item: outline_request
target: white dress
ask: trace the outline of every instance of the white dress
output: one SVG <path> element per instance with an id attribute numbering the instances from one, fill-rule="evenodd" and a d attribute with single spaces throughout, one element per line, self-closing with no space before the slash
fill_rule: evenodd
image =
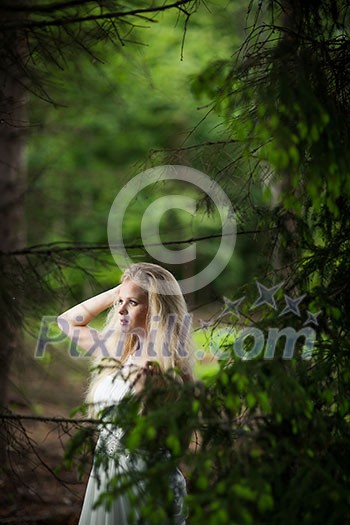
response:
<path id="1" fill-rule="evenodd" d="M 100 431 L 96 449 L 103 450 L 107 457 L 103 465 L 96 465 L 95 460 L 91 471 L 86 490 L 80 518 L 79 525 L 127 525 L 134 523 L 141 525 L 147 525 L 147 521 L 141 519 L 131 503 L 128 496 L 123 494 L 116 497 L 108 509 L 104 504 L 92 508 L 100 495 L 105 492 L 109 480 L 122 475 L 123 471 L 130 472 L 130 457 L 126 450 L 121 447 L 120 440 L 123 431 L 119 428 L 105 425 Z M 130 374 L 109 375 L 97 385 L 94 396 L 94 401 L 100 409 L 117 404 L 131 388 L 130 384 L 126 378 Z M 186 494 L 186 482 L 180 470 L 176 470 L 169 480 L 174 496 L 174 513 L 171 519 L 158 525 L 185 525 L 184 508 L 184 498 Z M 141 468 L 144 464 L 141 458 L 136 465 L 133 458 L 132 468 Z M 142 488 L 134 486 L 132 490 L 136 497 L 142 493 Z M 131 366 L 130 357 L 125 366 Z"/>

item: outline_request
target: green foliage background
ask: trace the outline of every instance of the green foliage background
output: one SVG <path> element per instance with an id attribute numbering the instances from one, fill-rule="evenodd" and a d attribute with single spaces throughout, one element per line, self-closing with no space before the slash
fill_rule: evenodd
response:
<path id="1" fill-rule="evenodd" d="M 113 417 L 126 431 L 125 445 L 134 453 L 157 450 L 164 439 L 163 427 L 170 429 L 165 442 L 172 455 L 168 462 L 157 462 L 147 474 L 151 499 L 144 505 L 144 514 L 156 524 L 165 519 L 156 512 L 159 477 L 180 460 L 187 468 L 189 524 L 221 524 L 342 524 L 350 521 L 349 508 L 349 339 L 349 166 L 350 107 L 349 88 L 349 14 L 346 2 L 331 0 L 320 2 L 252 2 L 245 4 L 216 2 L 194 14 L 188 28 L 183 62 L 179 60 L 182 29 L 170 14 L 140 37 L 149 44 L 115 51 L 102 47 L 95 49 L 98 59 L 84 58 L 65 64 L 54 87 L 56 107 L 31 101 L 31 119 L 34 132 L 29 141 L 31 188 L 28 198 L 29 242 L 106 242 L 106 214 L 116 193 L 130 177 L 154 163 L 187 163 L 213 176 L 236 204 L 239 228 L 263 230 L 259 237 L 240 237 L 229 269 L 197 301 L 224 294 L 233 298 L 247 295 L 239 318 L 230 310 L 223 320 L 209 328 L 214 331 L 222 327 L 255 325 L 265 332 L 270 326 L 282 328 L 288 323 L 300 328 L 308 311 L 318 312 L 317 340 L 311 360 L 302 360 L 300 340 L 292 360 L 283 359 L 283 338 L 274 359 L 239 360 L 228 344 L 229 354 L 200 382 L 177 389 L 176 401 L 158 404 L 140 417 L 138 401 L 126 399 Z M 267 307 L 253 315 L 249 308 L 256 298 L 255 277 L 271 286 L 284 280 L 283 292 L 293 297 L 308 293 L 299 318 L 279 315 L 283 295 L 278 296 L 278 312 Z M 107 253 L 93 263 L 86 253 L 78 264 L 86 264 L 103 287 L 115 283 L 116 273 Z M 86 274 L 66 268 L 76 298 L 88 293 Z M 199 443 L 195 452 L 182 437 L 190 432 L 198 435 Z M 128 222 L 127 237 L 139 238 L 136 218 Z M 78 437 L 67 454 L 67 461 L 84 446 Z M 179 214 L 175 236 L 188 233 Z M 208 145 L 182 151 L 178 148 L 219 141 L 215 148 Z M 206 245 L 200 255 L 208 259 L 214 247 Z M 148 203 L 146 194 L 137 205 L 141 212 Z M 53 274 L 53 285 L 58 291 L 62 282 Z M 148 153 L 163 148 L 172 148 L 171 153 Z M 116 496 L 112 490 L 103 503 Z M 246 340 L 247 352 L 253 343 Z M 171 237 L 165 224 L 164 235 Z"/>
<path id="2" fill-rule="evenodd" d="M 110 207 L 119 190 L 134 176 L 153 165 L 168 163 L 189 164 L 213 177 L 220 166 L 180 149 L 226 137 L 221 118 L 206 106 L 209 100 L 205 99 L 199 107 L 192 93 L 192 82 L 211 59 L 230 54 L 239 40 L 239 34 L 242 30 L 239 20 L 244 11 L 238 6 L 218 2 L 210 12 L 203 4 L 190 22 L 185 36 L 183 19 L 173 12 L 163 13 L 156 24 L 133 30 L 135 43 L 117 49 L 103 42 L 95 47 L 93 56 L 82 55 L 61 64 L 59 71 L 55 65 L 47 65 L 50 82 L 50 95 L 56 104 L 50 105 L 35 97 L 31 101 L 31 119 L 33 132 L 29 141 L 28 154 L 31 189 L 27 198 L 28 240 L 30 244 L 60 241 L 90 243 L 107 243 L 107 220 Z M 201 234 L 220 231 L 220 225 L 203 211 L 200 219 L 202 225 L 193 226 L 174 210 L 173 214 L 165 217 L 163 231 L 168 240 L 184 239 Z M 148 204 L 146 193 L 139 195 L 137 201 L 125 220 L 124 243 L 128 245 L 140 238 L 140 223 L 144 209 Z M 245 243 L 243 239 L 225 275 L 232 275 L 233 285 L 242 281 L 248 274 L 242 261 Z M 205 259 L 215 254 L 218 244 L 215 240 L 204 242 L 198 247 Z M 115 268 L 108 272 L 105 267 L 101 276 L 103 287 L 118 280 L 120 274 Z M 237 34 L 232 38 L 231 28 L 224 23 L 228 12 L 236 20 Z M 214 285 L 214 297 L 228 284 L 224 274 Z M 84 294 L 84 287 L 78 274 L 74 278 L 77 293 Z M 167 190 L 159 185 L 151 190 L 154 197 L 164 195 Z M 183 228 L 173 229 L 174 218 L 183 223 Z M 163 153 L 153 152 L 171 148 L 170 159 Z M 112 262 L 108 249 L 104 257 L 106 261 Z M 185 191 L 182 187 L 175 187 L 170 192 Z M 143 252 L 132 252 L 133 256 L 139 259 Z M 181 270 L 174 268 L 179 277 Z M 150 258 L 146 252 L 142 258 Z M 217 37 L 220 32 L 220 45 Z"/>

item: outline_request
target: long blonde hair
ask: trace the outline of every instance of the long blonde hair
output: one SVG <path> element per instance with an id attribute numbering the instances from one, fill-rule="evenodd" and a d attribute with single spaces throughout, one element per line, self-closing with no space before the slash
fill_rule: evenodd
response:
<path id="1" fill-rule="evenodd" d="M 146 291 L 148 296 L 148 309 L 146 321 L 145 342 L 150 359 L 157 361 L 160 371 L 164 373 L 174 369 L 183 380 L 193 380 L 194 352 L 192 334 L 192 317 L 188 312 L 187 306 L 179 285 L 174 276 L 167 270 L 158 265 L 150 263 L 137 263 L 130 266 L 123 274 L 121 282 L 131 280 Z M 87 396 L 87 403 L 93 403 L 94 392 L 98 384 L 108 375 L 115 375 L 117 371 L 136 350 L 138 342 L 137 334 L 133 333 L 123 336 L 116 328 L 118 324 L 118 317 L 117 298 L 107 317 L 103 333 L 110 334 L 106 339 L 106 346 L 110 357 L 95 359 L 94 369 Z"/>

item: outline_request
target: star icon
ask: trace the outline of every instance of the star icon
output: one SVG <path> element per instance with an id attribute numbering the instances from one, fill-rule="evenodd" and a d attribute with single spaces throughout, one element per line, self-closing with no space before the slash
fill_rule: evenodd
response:
<path id="1" fill-rule="evenodd" d="M 304 323 L 304 325 L 306 325 L 312 323 L 318 326 L 318 324 L 317 317 L 321 314 L 321 310 L 316 313 L 313 313 L 307 310 L 307 319 Z"/>
<path id="2" fill-rule="evenodd" d="M 306 296 L 306 294 L 303 295 L 295 299 L 293 299 L 287 295 L 285 294 L 284 293 L 284 297 L 286 305 L 285 307 L 279 315 L 280 316 L 284 315 L 290 312 L 300 317 L 300 314 L 299 305 Z"/>
<path id="3" fill-rule="evenodd" d="M 203 319 L 199 319 L 200 329 L 204 329 L 202 330 L 209 328 L 212 324 L 212 322 L 208 321 L 204 321 Z"/>
<path id="4" fill-rule="evenodd" d="M 223 297 L 224 303 L 225 303 L 225 307 L 224 314 L 231 313 L 232 313 L 238 317 L 240 317 L 240 313 L 238 309 L 241 303 L 242 303 L 245 298 L 245 296 L 244 296 L 239 299 L 234 301 L 232 301 L 226 297 Z"/>
<path id="5" fill-rule="evenodd" d="M 274 287 L 268 288 L 263 285 L 256 280 L 256 284 L 260 295 L 254 303 L 250 308 L 251 310 L 265 304 L 272 307 L 272 308 L 277 309 L 276 302 L 274 296 L 284 283 L 282 282 Z"/>

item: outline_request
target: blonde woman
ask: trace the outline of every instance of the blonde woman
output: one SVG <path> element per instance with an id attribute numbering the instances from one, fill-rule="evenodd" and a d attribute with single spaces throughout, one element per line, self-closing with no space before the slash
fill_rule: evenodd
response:
<path id="1" fill-rule="evenodd" d="M 92 407 L 95 415 L 104 408 L 118 403 L 126 394 L 142 389 L 147 371 L 153 362 L 157 362 L 156 369 L 161 373 L 176 369 L 179 381 L 191 381 L 193 377 L 193 353 L 191 333 L 191 317 L 188 313 L 185 301 L 177 281 L 171 273 L 158 265 L 147 263 L 139 263 L 131 266 L 124 272 L 120 285 L 79 304 L 60 315 L 57 320 L 60 328 L 83 350 L 94 358 L 95 372 L 90 383 L 87 400 Z M 126 496 L 118 496 L 108 510 L 104 505 L 93 508 L 94 503 L 106 489 L 109 480 L 127 467 L 128 455 L 121 454 L 117 463 L 113 460 L 119 452 L 120 428 L 102 427 L 97 446 L 107 457 L 107 468 L 94 466 L 90 475 L 80 518 L 79 525 L 128 525 L 131 510 L 130 502 Z M 186 493 L 185 479 L 178 468 L 171 480 L 174 498 L 173 514 L 166 523 L 180 525 L 184 525 L 183 499 Z M 110 309 L 103 331 L 99 332 L 89 326 L 90 321 L 103 311 Z"/>

